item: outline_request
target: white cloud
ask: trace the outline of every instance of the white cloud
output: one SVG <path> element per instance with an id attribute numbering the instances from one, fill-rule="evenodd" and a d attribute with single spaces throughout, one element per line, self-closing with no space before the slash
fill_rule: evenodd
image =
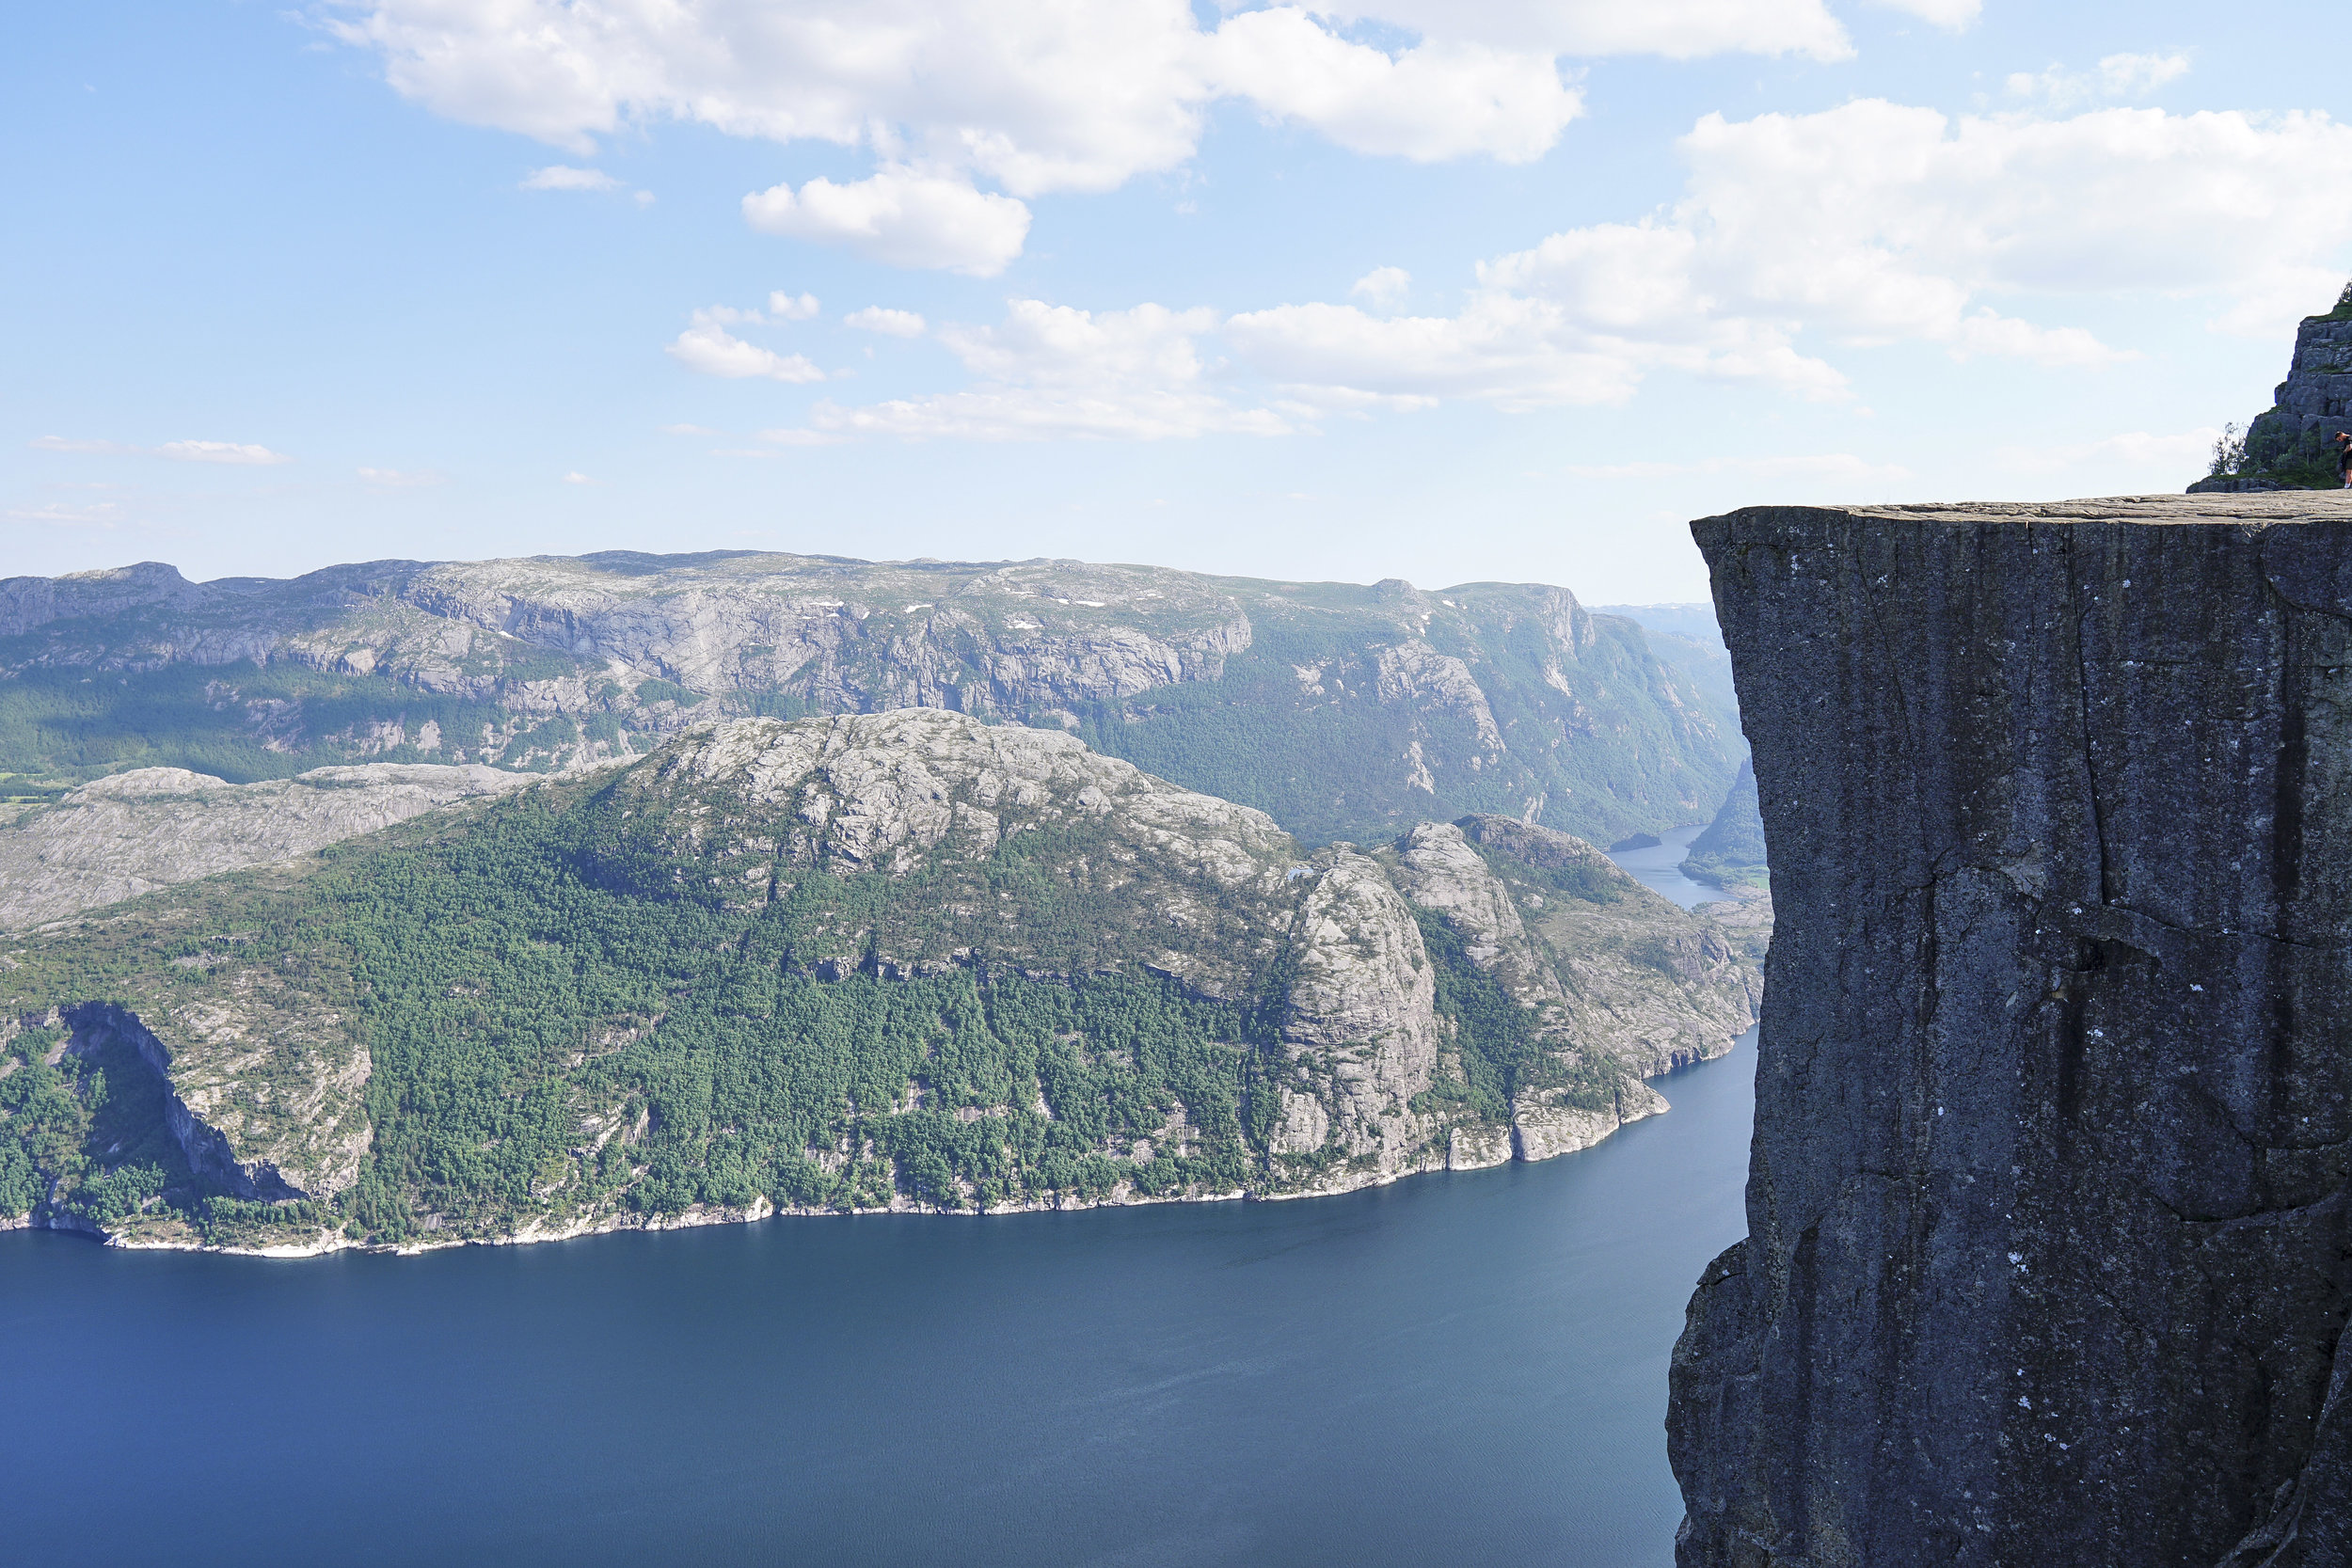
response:
<path id="1" fill-rule="evenodd" d="M 2129 100 L 2142 97 L 2188 73 L 2192 63 L 2185 55 L 2116 54 L 2102 58 L 2093 71 L 2070 71 L 2055 65 L 2039 73 L 2021 72 L 2009 75 L 2005 85 L 2010 94 L 2018 98 L 2040 99 L 2055 109 L 2068 109 L 2102 100 Z"/>
<path id="2" fill-rule="evenodd" d="M 1225 90 L 1254 102 L 1267 114 L 1311 125 L 1348 150 L 1433 163 L 1482 152 L 1512 164 L 1541 157 L 1582 109 L 1581 96 L 1562 83 L 1554 61 L 1544 54 L 1433 39 L 1396 55 L 1340 38 L 1301 8 L 1284 7 L 1232 16 L 1213 36 L 1210 70 Z"/>
<path id="3" fill-rule="evenodd" d="M 1405 269 L 1392 266 L 1383 266 L 1371 271 L 1352 284 L 1349 292 L 1352 296 L 1365 300 L 1376 308 L 1391 308 L 1401 302 L 1409 291 L 1412 276 Z"/>
<path id="4" fill-rule="evenodd" d="M 769 295 L 768 309 L 771 316 L 777 321 L 791 322 L 812 319 L 818 313 L 820 306 L 817 296 L 805 293 L 795 297 L 783 291 L 774 291 Z"/>
<path id="5" fill-rule="evenodd" d="M 520 182 L 518 188 L 536 191 L 602 191 L 617 188 L 619 182 L 601 170 L 558 165 L 538 168 Z"/>
<path id="6" fill-rule="evenodd" d="M 257 444 L 198 440 L 168 441 L 152 450 L 154 454 L 174 460 L 243 466 L 275 466 L 293 462 L 291 457 Z"/>
<path id="7" fill-rule="evenodd" d="M 844 325 L 885 335 L 911 339 L 922 336 L 927 329 L 925 319 L 918 313 L 880 307 L 870 307 L 850 313 L 843 318 Z"/>
<path id="8" fill-rule="evenodd" d="M 1172 168 L 1193 155 L 1209 104 L 1234 97 L 1314 128 L 1355 150 L 1429 159 L 1479 153 L 1521 160 L 1542 152 L 1577 110 L 1553 64 L 1560 55 L 1654 53 L 1682 58 L 1740 50 L 1837 59 L 1852 52 L 1843 30 L 1819 0 L 1359 0 L 1348 5 L 1246 9 L 1206 28 L 1184 0 L 361 0 L 354 19 L 330 24 L 345 41 L 378 52 L 393 88 L 453 119 L 503 128 L 582 153 L 628 124 L 677 118 L 771 141 L 820 140 L 985 178 L 1016 196 L 1112 188 L 1139 172 Z M 1419 42 L 1391 54 L 1338 30 L 1354 20 L 1421 34 Z"/>
<path id="9" fill-rule="evenodd" d="M 565 473 L 562 478 L 562 483 L 577 485 L 600 485 L 606 482 L 595 479 L 580 472 L 574 470 Z"/>
<path id="10" fill-rule="evenodd" d="M 1882 7 L 1910 13 L 1939 26 L 1955 31 L 1963 30 L 1975 23 L 1981 14 L 1981 0 L 1874 0 Z"/>
<path id="11" fill-rule="evenodd" d="M 821 177 L 808 181 L 797 193 L 787 183 L 743 198 L 742 208 L 748 223 L 762 231 L 820 244 L 846 245 L 873 260 L 898 266 L 948 269 L 980 277 L 993 277 L 1021 253 L 1030 223 L 1029 209 L 1017 199 L 979 191 L 963 180 L 892 166 L 865 180 L 840 185 Z"/>
<path id="12" fill-rule="evenodd" d="M 362 483 L 372 488 L 389 491 L 424 487 L 445 483 L 445 476 L 434 470 L 402 470 L 366 467 L 356 469 Z"/>
<path id="13" fill-rule="evenodd" d="M 854 407 L 821 403 L 805 429 L 762 433 L 768 440 L 808 445 L 857 436 L 1021 440 L 1062 438 L 1166 439 L 1221 433 L 1279 435 L 1295 428 L 1290 420 L 1268 408 L 1244 406 L 1215 390 L 1197 341 L 1217 325 L 1216 314 L 1203 309 L 1178 311 L 1152 303 L 1119 311 L 1091 312 L 1033 300 L 1013 300 L 997 326 L 945 326 L 936 335 L 979 380 L 970 390 Z"/>
<path id="14" fill-rule="evenodd" d="M 1322 14 L 1406 27 L 1430 38 L 1581 56 L 1649 54 L 1683 60 L 1734 52 L 1804 55 L 1822 60 L 1847 59 L 1853 52 L 1848 35 L 1820 0 L 1342 0 L 1337 4 L 1313 8 Z"/>
<path id="15" fill-rule="evenodd" d="M 172 460 L 242 466 L 275 466 L 293 462 L 292 457 L 257 444 L 198 440 L 176 440 L 151 448 L 102 439 L 82 439 L 45 436 L 32 439 L 27 445 L 37 450 L 76 453 L 159 456 Z"/>
<path id="16" fill-rule="evenodd" d="M 786 356 L 740 339 L 726 329 L 731 325 L 764 321 L 758 312 L 716 307 L 694 310 L 690 325 L 665 351 L 688 368 L 703 374 L 733 379 L 765 378 L 802 385 L 825 379 L 825 372 L 802 355 Z"/>

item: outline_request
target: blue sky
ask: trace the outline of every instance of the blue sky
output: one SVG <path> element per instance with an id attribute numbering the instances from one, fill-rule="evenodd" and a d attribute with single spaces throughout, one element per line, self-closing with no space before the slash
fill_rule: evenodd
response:
<path id="1" fill-rule="evenodd" d="M 12 7 L 0 30 L 8 243 L 0 248 L 0 576 L 167 560 L 195 576 L 294 573 L 345 559 L 758 547 L 881 558 L 1073 556 L 1265 576 L 1555 580 L 1597 602 L 1702 597 L 1687 518 L 1753 501 L 2020 498 L 2179 488 L 2219 426 L 2265 406 L 2301 314 L 2326 309 L 2352 263 L 2352 133 L 2325 40 L 2342 18 L 2318 7 L 2087 6 L 1814 0 L 1359 0 L 1341 12 L 1155 0 L 388 0 L 309 7 L 183 3 Z"/>

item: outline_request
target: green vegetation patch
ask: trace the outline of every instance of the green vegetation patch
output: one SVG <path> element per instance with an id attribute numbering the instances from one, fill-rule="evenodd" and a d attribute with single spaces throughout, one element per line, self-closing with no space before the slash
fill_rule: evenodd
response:
<path id="1" fill-rule="evenodd" d="M 1264 1143 L 1278 1100 L 1280 973 L 1240 1000 L 1207 999 L 1133 963 L 1105 962 L 1100 901 L 1060 869 L 1083 847 L 1042 831 L 1018 834 L 981 864 L 981 882 L 1029 911 L 1021 963 L 999 959 L 931 878 L 817 872 L 741 908 L 649 853 L 613 794 L 581 783 L 417 823 L 326 854 L 309 875 L 239 874 L 165 892 L 17 952 L 6 980 L 14 1011 L 103 998 L 158 1022 L 179 1006 L 265 982 L 280 1016 L 339 1020 L 373 1059 L 365 1094 L 373 1139 L 356 1185 L 330 1200 L 278 1206 L 240 1203 L 192 1175 L 163 1131 L 161 1080 L 135 1059 L 24 1065 L 0 1082 L 0 1205 L 71 1210 L 107 1225 L 142 1212 L 243 1243 L 326 1225 L 374 1243 L 508 1234 L 532 1222 L 722 1206 L 975 1208 L 1098 1199 L 1120 1187 L 1150 1196 L 1234 1192 L 1269 1182 Z M 946 944 L 962 954 L 911 974 L 882 957 Z M 1089 961 L 1061 975 L 1034 968 L 1041 950 Z"/>

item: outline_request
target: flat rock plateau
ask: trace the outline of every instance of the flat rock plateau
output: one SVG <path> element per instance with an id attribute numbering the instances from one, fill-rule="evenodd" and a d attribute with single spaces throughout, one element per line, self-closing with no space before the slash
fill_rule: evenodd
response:
<path id="1" fill-rule="evenodd" d="M 698 720 L 642 756 L 535 778 L 481 767 L 374 763 L 240 784 L 161 767 L 107 776 L 0 825 L 0 1220 L 81 1229 L 123 1244 L 301 1253 L 355 1245 L 405 1249 L 812 1212 L 1001 1210 L 1212 1197 L 1302 1196 L 1582 1148 L 1666 1105 L 1645 1078 L 1725 1051 L 1756 1016 L 1769 898 L 1685 911 L 1645 889 L 1583 839 L 1517 817 L 1471 814 L 1369 844 L 1305 845 L 1263 811 L 1176 785 L 1063 733 L 915 705 L 874 714 Z"/>
<path id="2" fill-rule="evenodd" d="M 1668 1440 L 1688 1509 L 1677 1549 L 1682 1568 L 1915 1564 L 2317 1568 L 2352 1560 L 2352 497 L 2291 492 L 1977 507 L 1755 508 L 1694 523 L 1733 661 L 1772 863 L 1778 923 L 1762 1011 L 1748 1235 L 1705 1272 L 1674 1359 Z"/>

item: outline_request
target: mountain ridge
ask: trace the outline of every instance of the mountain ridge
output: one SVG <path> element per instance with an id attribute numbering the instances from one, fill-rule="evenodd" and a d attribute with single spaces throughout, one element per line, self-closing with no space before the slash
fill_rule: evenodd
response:
<path id="1" fill-rule="evenodd" d="M 934 707 L 1072 732 L 1157 774 L 1267 810 L 1311 841 L 1390 836 L 1420 819 L 1478 812 L 1522 816 L 1603 842 L 1710 815 L 1743 753 L 1729 689 L 1702 652 L 1659 649 L 1636 623 L 1587 611 L 1565 588 L 1477 582 L 1428 593 L 1394 578 L 1368 586 L 1254 579 L 1067 561 L 864 562 L 846 558 L 722 551 L 677 557 L 622 552 L 476 562 L 377 562 L 331 566 L 297 578 L 191 581 L 163 563 L 0 582 L 0 768 L 50 792 L 127 766 L 173 765 L 242 782 L 338 762 L 483 763 L 532 771 L 643 752 L 698 719 Z"/>

